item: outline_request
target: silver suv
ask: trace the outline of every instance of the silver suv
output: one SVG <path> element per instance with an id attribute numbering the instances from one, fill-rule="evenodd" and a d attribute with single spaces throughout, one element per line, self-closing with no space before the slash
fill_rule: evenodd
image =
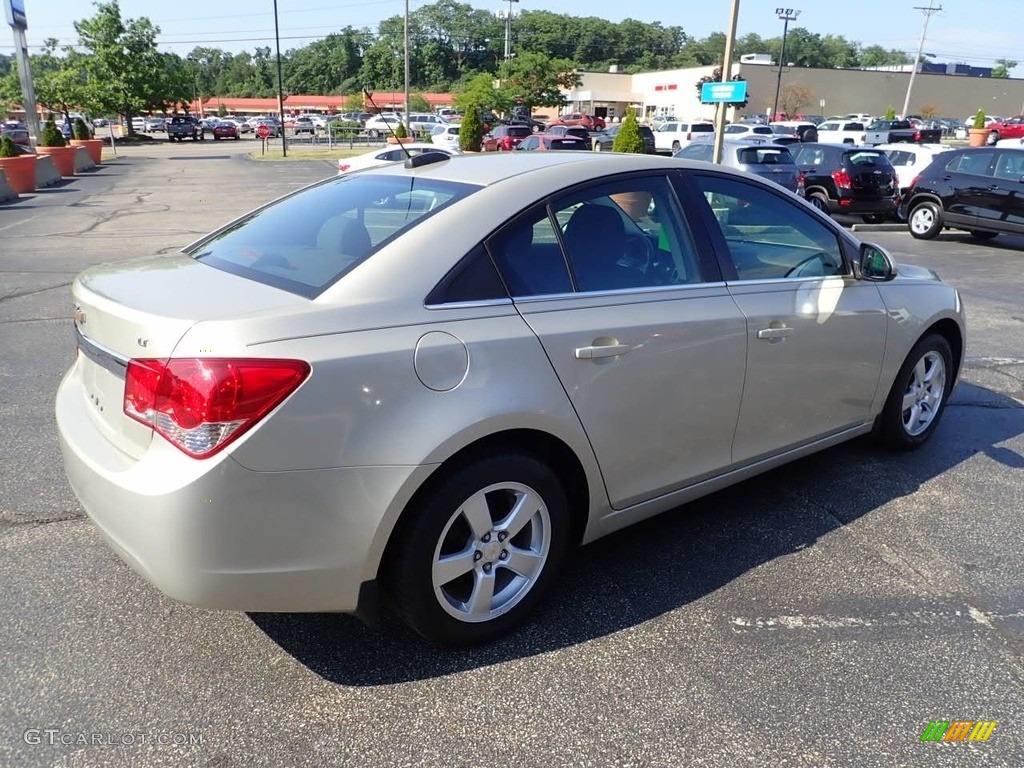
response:
<path id="1" fill-rule="evenodd" d="M 803 195 L 802 175 L 793 155 L 786 146 L 743 140 L 724 140 L 723 145 L 722 165 L 751 173 L 772 181 L 799 195 Z M 714 145 L 710 140 L 692 143 L 675 153 L 674 158 L 712 162 Z"/>

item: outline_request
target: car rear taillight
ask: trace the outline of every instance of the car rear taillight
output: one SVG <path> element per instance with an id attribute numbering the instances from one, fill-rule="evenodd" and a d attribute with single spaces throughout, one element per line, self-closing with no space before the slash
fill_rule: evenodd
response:
<path id="1" fill-rule="evenodd" d="M 916 131 L 913 136 L 913 140 L 916 144 L 921 142 L 921 133 L 920 131 Z"/>
<path id="2" fill-rule="evenodd" d="M 908 188 L 908 191 L 914 189 L 917 185 L 917 184 L 920 179 L 920 175 L 916 175 L 911 181 L 911 182 Z"/>
<path id="3" fill-rule="evenodd" d="M 688 141 L 692 140 L 692 134 L 689 132 L 687 132 L 686 136 L 686 140 Z"/>
<path id="4" fill-rule="evenodd" d="M 347 171 L 351 166 L 351 165 L 339 160 L 338 165 L 338 171 L 341 172 Z"/>
<path id="5" fill-rule="evenodd" d="M 797 186 L 797 194 L 800 196 L 805 196 L 806 178 L 806 172 L 802 171 L 798 171 Z"/>
<path id="6" fill-rule="evenodd" d="M 838 188 L 847 189 L 852 188 L 852 180 L 846 171 L 842 170 L 832 171 L 831 175 L 835 183 Z"/>
<path id="7" fill-rule="evenodd" d="M 309 376 L 310 368 L 307 362 L 294 360 L 203 358 L 174 358 L 169 360 L 135 359 L 129 361 L 126 373 L 123 409 L 127 416 L 151 428 L 189 456 L 196 458 L 206 458 L 218 452 L 257 423 L 290 394 Z"/>

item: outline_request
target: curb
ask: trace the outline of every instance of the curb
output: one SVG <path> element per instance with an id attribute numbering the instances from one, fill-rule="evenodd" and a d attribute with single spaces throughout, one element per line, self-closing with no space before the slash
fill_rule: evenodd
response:
<path id="1" fill-rule="evenodd" d="M 858 232 L 898 232 L 907 231 L 907 225 L 904 223 L 891 223 L 869 224 L 854 224 L 850 226 L 851 231 Z"/>

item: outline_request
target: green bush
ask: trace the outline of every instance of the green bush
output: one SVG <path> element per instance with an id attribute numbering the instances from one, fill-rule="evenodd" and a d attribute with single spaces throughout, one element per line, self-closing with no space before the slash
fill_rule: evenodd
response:
<path id="1" fill-rule="evenodd" d="M 974 118 L 973 129 L 985 129 L 986 114 L 980 108 Z"/>
<path id="2" fill-rule="evenodd" d="M 477 152 L 481 151 L 484 132 L 484 126 L 480 116 L 480 111 L 478 105 L 467 105 L 466 113 L 460 125 L 459 136 L 459 150 Z"/>
<path id="3" fill-rule="evenodd" d="M 5 158 L 18 157 L 20 154 L 15 144 L 9 135 L 4 134 L 0 139 L 0 158 Z"/>
<path id="4" fill-rule="evenodd" d="M 87 125 L 81 117 L 75 119 L 72 128 L 72 135 L 75 140 L 87 140 L 91 138 L 91 134 Z"/>
<path id="5" fill-rule="evenodd" d="M 643 138 L 634 112 L 629 110 L 614 140 L 612 150 L 614 152 L 643 154 L 646 150 Z"/>
<path id="6" fill-rule="evenodd" d="M 896 114 L 894 108 L 890 106 L 886 111 L 884 119 L 890 121 L 895 120 Z"/>
<path id="7" fill-rule="evenodd" d="M 405 127 L 404 123 L 400 122 L 395 129 L 394 132 L 395 137 L 400 139 L 404 139 L 408 138 L 408 134 Z"/>
<path id="8" fill-rule="evenodd" d="M 66 146 L 66 142 L 61 132 L 57 127 L 54 120 L 52 118 L 47 120 L 43 129 L 39 144 L 45 147 L 62 147 Z"/>

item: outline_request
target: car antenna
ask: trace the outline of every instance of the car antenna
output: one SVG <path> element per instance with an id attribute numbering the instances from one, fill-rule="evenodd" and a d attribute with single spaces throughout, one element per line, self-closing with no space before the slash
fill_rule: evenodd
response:
<path id="1" fill-rule="evenodd" d="M 421 166 L 449 159 L 447 155 L 442 152 L 426 151 L 416 155 L 412 155 L 402 141 L 397 135 L 390 123 L 385 120 L 385 124 L 399 146 L 406 156 L 405 167 L 412 169 Z M 369 102 L 374 109 L 380 114 L 380 109 L 374 101 L 371 93 L 364 87 L 363 92 L 364 99 Z M 405 119 L 408 120 L 408 115 L 405 115 Z"/>

